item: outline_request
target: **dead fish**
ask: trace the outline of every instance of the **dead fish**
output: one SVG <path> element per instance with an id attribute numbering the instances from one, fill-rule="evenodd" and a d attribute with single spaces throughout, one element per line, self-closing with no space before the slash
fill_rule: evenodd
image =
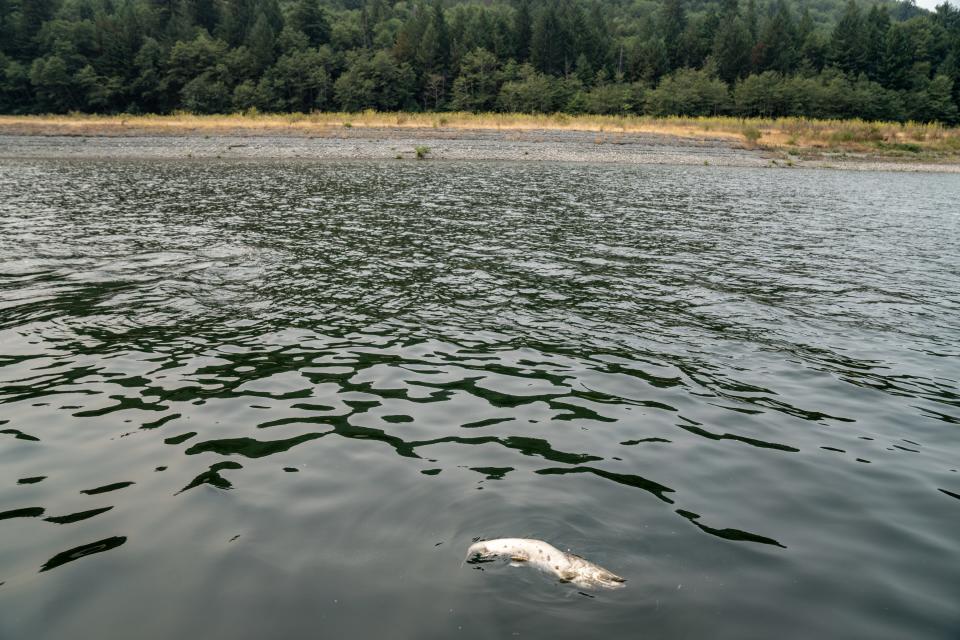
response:
<path id="1" fill-rule="evenodd" d="M 581 588 L 619 588 L 624 586 L 625 579 L 573 553 L 564 552 L 541 540 L 517 538 L 504 538 L 477 542 L 469 547 L 465 561 L 472 563 L 486 562 L 499 558 L 507 559 L 514 563 L 528 565 L 555 576 L 562 582 L 570 583 Z"/>

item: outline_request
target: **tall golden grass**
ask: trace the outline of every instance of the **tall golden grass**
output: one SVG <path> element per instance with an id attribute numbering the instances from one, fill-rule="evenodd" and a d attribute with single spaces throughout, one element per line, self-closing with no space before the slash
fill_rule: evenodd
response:
<path id="1" fill-rule="evenodd" d="M 925 123 L 872 122 L 860 120 L 819 120 L 800 118 L 670 117 L 449 112 L 441 113 L 380 112 L 370 110 L 358 113 L 326 112 L 279 114 L 265 114 L 254 111 L 221 115 L 198 115 L 182 112 L 169 115 L 118 115 L 106 116 L 81 114 L 22 116 L 0 116 L 0 132 L 81 135 L 120 135 L 141 133 L 273 133 L 286 132 L 308 135 L 329 135 L 343 128 L 385 128 L 522 131 L 541 130 L 583 131 L 610 134 L 645 133 L 704 139 L 722 139 L 750 146 L 796 152 L 839 150 L 895 155 L 924 153 L 943 156 L 960 155 L 960 129 Z"/>

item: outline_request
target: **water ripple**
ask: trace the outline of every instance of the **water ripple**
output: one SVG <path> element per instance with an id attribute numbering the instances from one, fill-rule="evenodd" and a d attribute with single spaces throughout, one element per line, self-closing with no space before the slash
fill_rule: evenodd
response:
<path id="1" fill-rule="evenodd" d="M 0 179 L 0 577 L 4 595 L 21 615 L 0 621 L 0 636 L 62 637 L 75 627 L 123 635 L 236 637 L 261 618 L 272 620 L 271 635 L 296 635 L 319 624 L 342 636 L 390 634 L 402 637 L 546 635 L 543 615 L 565 622 L 559 636 L 626 635 L 642 624 L 656 637 L 812 637 L 842 629 L 852 637 L 948 638 L 959 620 L 943 595 L 954 588 L 960 451 L 960 278 L 954 177 L 743 169 L 489 164 L 304 164 L 3 161 Z M 564 544 L 629 577 L 629 590 L 587 600 L 527 576 L 457 571 L 465 544 L 479 535 L 529 535 Z M 165 619 L 146 623 L 136 603 L 164 601 Z"/>

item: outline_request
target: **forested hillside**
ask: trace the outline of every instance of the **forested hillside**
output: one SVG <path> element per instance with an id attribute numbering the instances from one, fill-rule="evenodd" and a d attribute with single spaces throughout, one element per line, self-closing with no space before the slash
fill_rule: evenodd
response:
<path id="1" fill-rule="evenodd" d="M 960 11 L 945 4 L 930 13 L 905 3 L 761 0 L 509 0 L 472 2 L 357 0 L 0 0 L 0 112 L 166 113 L 180 109 L 196 112 L 349 110 L 443 110 L 598 113 L 779 115 L 957 122 L 960 99 Z"/>

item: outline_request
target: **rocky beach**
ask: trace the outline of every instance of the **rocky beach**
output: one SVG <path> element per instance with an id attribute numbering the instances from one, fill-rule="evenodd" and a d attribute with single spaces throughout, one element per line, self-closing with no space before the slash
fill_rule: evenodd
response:
<path id="1" fill-rule="evenodd" d="M 129 127 L 95 128 L 7 126 L 0 127 L 0 159 L 159 159 L 182 160 L 201 159 L 270 160 L 412 160 L 422 156 L 424 160 L 558 162 L 830 169 L 960 173 L 960 164 L 915 161 L 851 153 L 793 154 L 751 146 L 731 137 L 695 137 L 650 133 L 548 129 L 488 129 L 389 127 L 328 127 L 307 129 L 276 127 L 249 128 Z"/>

